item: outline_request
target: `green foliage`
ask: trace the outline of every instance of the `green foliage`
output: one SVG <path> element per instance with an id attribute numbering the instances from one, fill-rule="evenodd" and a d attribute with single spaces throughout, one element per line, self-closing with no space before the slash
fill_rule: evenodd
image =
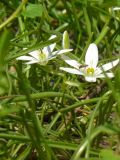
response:
<path id="1" fill-rule="evenodd" d="M 9 88 L 9 83 L 7 78 L 5 74 L 1 73 L 0 76 L 1 77 L 0 80 L 0 95 L 2 95 L 7 92 L 8 92 Z"/>
<path id="2" fill-rule="evenodd" d="M 10 39 L 10 34 L 6 29 L 2 34 L 1 32 L 0 39 L 0 70 L 2 70 L 2 68 L 5 64 L 3 63 L 5 63 L 5 59 L 7 56 L 8 51 L 9 47 Z"/>
<path id="3" fill-rule="evenodd" d="M 26 7 L 22 14 L 22 15 L 30 18 L 41 17 L 44 10 L 42 5 L 40 4 L 33 4 L 29 3 Z"/>
<path id="4" fill-rule="evenodd" d="M 3 4 L 0 2 L 0 22 L 3 22 L 1 21 L 2 19 L 6 14 L 5 8 Z"/>
<path id="5" fill-rule="evenodd" d="M 0 5 L 0 160 L 29 160 L 33 159 L 50 160 L 71 160 L 88 159 L 116 160 L 120 159 L 120 69 L 119 64 L 112 70 L 115 76 L 112 80 L 106 77 L 105 79 L 98 79 L 96 83 L 89 83 L 85 81 L 84 77 L 63 72 L 58 68 L 64 66 L 68 67 L 60 54 L 55 58 L 51 59 L 46 66 L 42 66 L 38 63 L 27 65 L 22 61 L 15 59 L 20 56 L 27 56 L 30 51 L 41 50 L 45 47 L 50 45 L 56 43 L 55 50 L 60 50 L 64 48 L 71 48 L 74 50 L 70 53 L 66 53 L 69 57 L 80 62 L 84 70 L 84 57 L 89 44 L 94 42 L 98 45 L 99 51 L 99 65 L 112 60 L 119 58 L 120 52 L 120 10 L 113 10 L 114 7 L 120 7 L 120 0 L 70 0 L 72 1 L 60 0 L 46 1 L 34 0 L 26 1 L 28 0 L 1 0 Z M 56 35 L 56 38 L 48 40 L 51 35 Z"/>
<path id="6" fill-rule="evenodd" d="M 10 39 L 11 35 L 10 37 L 10 32 L 6 30 L 2 33 L 1 32 L 0 39 L 0 78 L 1 76 L 0 81 L 0 95 L 1 95 L 8 92 L 9 88 L 9 84 L 7 76 L 5 72 L 6 72 L 6 61 L 5 61 L 8 55 L 8 54 Z"/>
<path id="7" fill-rule="evenodd" d="M 110 160 L 108 159 L 115 160 L 119 160 L 120 158 L 120 156 L 115 154 L 115 153 L 112 152 L 114 151 L 105 149 L 101 151 L 101 155 L 103 160 Z"/>

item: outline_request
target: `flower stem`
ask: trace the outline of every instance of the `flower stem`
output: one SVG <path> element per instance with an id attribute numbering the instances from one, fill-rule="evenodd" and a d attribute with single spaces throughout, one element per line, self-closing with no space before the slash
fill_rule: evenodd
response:
<path id="1" fill-rule="evenodd" d="M 98 44 L 105 36 L 109 30 L 110 28 L 108 26 L 110 20 L 108 20 L 105 24 L 100 34 L 97 39 L 96 39 L 94 43 Z"/>
<path id="2" fill-rule="evenodd" d="M 25 4 L 26 4 L 28 0 L 22 0 L 22 2 L 19 6 L 15 11 L 16 12 L 12 12 L 14 13 L 4 22 L 0 25 L 0 30 L 8 24 L 14 19 L 16 18 L 19 13 L 22 9 Z"/>
<path id="3" fill-rule="evenodd" d="M 31 99 L 38 99 L 52 97 L 64 97 L 72 99 L 74 98 L 69 95 L 63 93 L 57 92 L 42 92 L 40 93 L 33 94 L 29 95 L 31 96 Z M 16 102 L 22 101 L 26 101 L 26 96 L 22 95 L 24 96 L 19 96 L 14 98 L 13 101 Z"/>

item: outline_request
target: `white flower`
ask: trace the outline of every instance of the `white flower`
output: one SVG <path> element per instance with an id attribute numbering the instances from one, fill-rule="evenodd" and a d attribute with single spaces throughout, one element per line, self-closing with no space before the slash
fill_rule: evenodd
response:
<path id="1" fill-rule="evenodd" d="M 111 9 L 115 10 L 113 11 L 120 10 L 120 7 L 114 7 Z"/>
<path id="2" fill-rule="evenodd" d="M 75 60 L 73 60 L 68 57 L 64 55 L 62 55 L 62 58 L 64 58 L 64 61 L 71 66 L 75 68 L 60 67 L 61 70 L 74 74 L 82 75 L 84 76 L 86 81 L 91 82 L 96 82 L 96 79 L 99 78 L 105 78 L 106 76 L 110 78 L 114 77 L 114 74 L 111 72 L 105 72 L 107 71 L 114 67 L 115 66 L 119 63 L 119 59 L 113 61 L 103 65 L 99 67 L 97 67 L 98 61 L 98 49 L 96 45 L 97 44 L 92 43 L 88 48 L 88 49 L 85 56 L 85 64 L 83 65 L 78 62 Z"/>
<path id="3" fill-rule="evenodd" d="M 54 47 L 55 49 L 56 43 L 54 43 L 50 45 L 45 47 L 42 49 L 36 50 L 29 53 L 27 53 L 31 56 L 21 56 L 15 59 L 20 60 L 27 61 L 29 61 L 25 63 L 27 64 L 31 64 L 38 63 L 41 65 L 45 65 L 49 62 L 48 61 L 54 58 L 58 55 L 68 52 L 72 51 L 72 49 L 68 49 L 58 50 L 53 52 Z M 56 37 L 57 36 L 53 35 L 49 38 L 52 39 Z"/>

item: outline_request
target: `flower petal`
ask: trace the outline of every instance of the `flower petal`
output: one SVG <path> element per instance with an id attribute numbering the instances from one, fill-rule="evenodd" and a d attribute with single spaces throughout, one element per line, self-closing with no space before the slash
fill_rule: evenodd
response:
<path id="1" fill-rule="evenodd" d="M 32 61 L 27 62 L 24 64 L 31 64 L 38 63 L 40 62 L 36 60 L 32 60 Z"/>
<path id="2" fill-rule="evenodd" d="M 87 76 L 85 78 L 86 81 L 91 82 L 96 82 L 96 78 L 97 77 Z"/>
<path id="3" fill-rule="evenodd" d="M 80 63 L 75 60 L 71 59 L 67 56 L 63 54 L 62 56 L 61 54 L 61 58 L 68 64 L 73 67 L 77 69 L 80 69 L 78 68 L 82 65 Z"/>
<path id="4" fill-rule="evenodd" d="M 52 43 L 54 44 L 49 45 L 51 52 L 52 52 L 56 45 L 56 43 Z M 52 35 L 49 39 L 49 40 L 53 39 L 57 37 L 56 35 Z"/>
<path id="5" fill-rule="evenodd" d="M 32 61 L 30 60 L 34 60 L 34 58 L 30 56 L 21 56 L 15 59 L 20 60 L 25 60 L 26 61 L 27 60 Z"/>
<path id="6" fill-rule="evenodd" d="M 52 56 L 54 56 L 58 55 L 72 51 L 74 49 L 65 49 L 61 50 L 58 50 L 52 53 Z"/>
<path id="7" fill-rule="evenodd" d="M 120 7 L 113 7 L 112 10 L 117 11 L 115 10 L 120 10 Z"/>
<path id="8" fill-rule="evenodd" d="M 119 59 L 116 60 L 103 65 L 97 69 L 98 74 L 102 73 L 103 71 L 107 71 L 114 67 L 119 63 Z"/>
<path id="9" fill-rule="evenodd" d="M 84 74 L 80 71 L 76 69 L 64 67 L 60 67 L 61 70 L 74 74 L 82 75 Z"/>
<path id="10" fill-rule="evenodd" d="M 36 59 L 39 60 L 39 55 L 41 51 L 40 50 L 36 50 L 34 51 L 27 53 Z"/>
<path id="11" fill-rule="evenodd" d="M 96 68 L 98 61 L 98 49 L 96 45 L 97 44 L 91 43 L 93 44 L 90 44 L 87 50 L 85 57 L 85 64 L 89 66 L 89 67 Z"/>
<path id="12" fill-rule="evenodd" d="M 43 48 L 43 52 L 46 54 L 47 58 L 48 56 L 51 52 L 53 52 L 54 47 L 55 49 L 56 43 L 54 43 L 50 45 Z M 57 35 L 53 35 L 48 39 L 51 40 L 49 39 L 54 39 L 56 36 Z"/>
<path id="13" fill-rule="evenodd" d="M 113 78 L 114 76 L 114 75 L 111 71 L 111 73 L 100 74 L 95 77 L 98 78 L 104 78 L 108 77 L 109 78 Z"/>

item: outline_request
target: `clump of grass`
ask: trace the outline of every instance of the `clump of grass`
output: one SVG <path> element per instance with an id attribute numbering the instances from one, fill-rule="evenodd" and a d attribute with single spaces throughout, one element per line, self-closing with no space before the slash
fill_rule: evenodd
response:
<path id="1" fill-rule="evenodd" d="M 31 65 L 27 65 L 23 62 L 15 59 L 35 50 L 42 49 L 51 44 L 56 43 L 56 49 L 62 50 L 62 37 L 65 30 L 68 31 L 70 39 L 70 48 L 74 48 L 72 52 L 66 53 L 67 55 L 83 64 L 86 51 L 90 43 L 96 43 L 99 49 L 99 54 L 100 64 L 114 59 L 119 58 L 119 49 L 120 35 L 119 37 L 120 10 L 114 10 L 114 7 L 120 6 L 120 4 L 117 0 L 105 1 L 87 1 L 89 0 L 80 1 L 76 0 L 72 1 L 59 0 L 47 1 L 40 1 L 36 0 L 30 1 L 24 0 L 21 2 L 17 0 L 0 1 L 0 160 L 9 160 L 13 159 L 20 160 L 29 160 L 33 159 L 50 160 L 66 160 L 93 159 L 97 158 L 106 160 L 107 159 L 115 160 L 120 159 L 120 130 L 119 126 L 120 120 L 120 89 L 120 78 L 119 65 L 113 69 L 115 76 L 112 80 L 106 77 L 105 79 L 99 79 L 94 83 L 90 83 L 85 81 L 84 77 L 63 72 L 58 67 L 66 65 L 60 55 L 50 61 L 45 65 L 41 65 L 37 63 Z M 51 35 L 56 35 L 56 38 L 48 40 Z"/>

